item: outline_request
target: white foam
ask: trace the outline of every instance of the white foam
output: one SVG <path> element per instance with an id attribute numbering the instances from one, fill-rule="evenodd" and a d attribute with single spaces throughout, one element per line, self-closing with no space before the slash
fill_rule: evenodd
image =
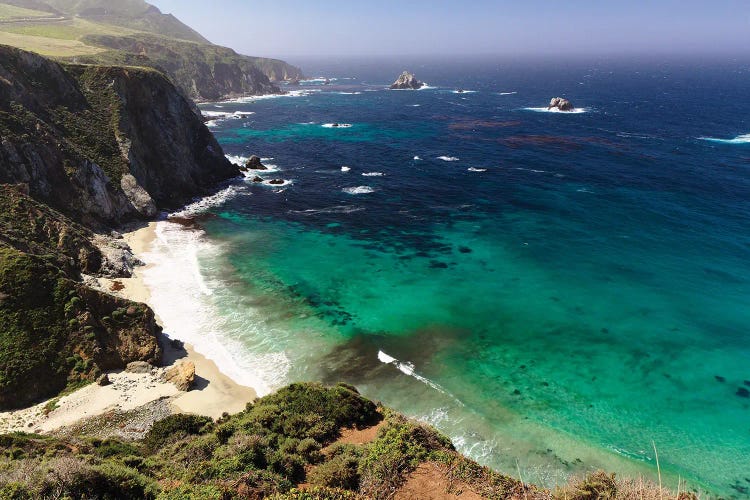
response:
<path id="1" fill-rule="evenodd" d="M 408 105 L 411 107 L 421 107 L 421 104 L 411 104 L 413 105 Z"/>
<path id="2" fill-rule="evenodd" d="M 514 170 L 525 171 L 536 173 L 546 173 L 547 171 L 542 170 L 525 168 L 519 167 L 515 167 Z"/>
<path id="3" fill-rule="evenodd" d="M 300 210 L 296 211 L 291 209 L 288 213 L 292 213 L 306 215 L 312 215 L 324 213 L 329 214 L 347 214 L 362 211 L 366 208 L 358 206 L 340 205 L 318 209 L 312 209 Z"/>
<path id="4" fill-rule="evenodd" d="M 750 134 L 744 134 L 736 137 L 732 139 L 724 139 L 709 137 L 699 137 L 698 139 L 706 141 L 727 144 L 746 144 L 750 143 Z"/>
<path id="5" fill-rule="evenodd" d="M 407 361 L 403 362 L 389 355 L 381 350 L 378 350 L 378 360 L 385 364 L 391 365 L 395 367 L 404 374 L 412 377 L 416 379 L 441 393 L 450 397 L 460 405 L 464 406 L 462 402 L 441 386 L 435 382 L 425 377 L 418 374 L 413 363 Z"/>
<path id="6" fill-rule="evenodd" d="M 419 156 L 414 156 L 413 160 L 416 161 L 422 161 L 422 158 Z"/>
<path id="7" fill-rule="evenodd" d="M 279 179 L 283 181 L 283 183 L 281 184 L 272 184 L 271 181 L 275 179 L 271 179 L 267 180 L 263 180 L 262 185 L 268 186 L 270 187 L 279 188 L 287 186 L 293 184 L 293 180 Z"/>
<path id="8" fill-rule="evenodd" d="M 514 95 L 518 93 L 516 91 L 512 91 L 510 92 L 499 92 L 499 95 L 504 96 L 510 95 Z"/>
<path id="9" fill-rule="evenodd" d="M 181 210 L 169 214 L 170 216 L 181 217 L 188 217 L 203 213 L 213 207 L 220 206 L 229 200 L 240 195 L 250 195 L 245 186 L 233 184 L 211 196 L 198 199 L 182 208 Z"/>
<path id="10" fill-rule="evenodd" d="M 358 91 L 353 92 L 349 92 L 341 91 L 343 92 L 338 92 L 339 95 L 360 95 L 363 93 Z"/>
<path id="11" fill-rule="evenodd" d="M 205 117 L 212 118 L 239 118 L 247 116 L 254 115 L 256 112 L 248 111 L 237 111 L 233 112 L 215 111 L 202 111 L 202 113 Z"/>
<path id="12" fill-rule="evenodd" d="M 369 194 L 374 192 L 373 188 L 369 186 L 359 186 L 355 187 L 342 188 L 342 191 L 348 194 L 355 195 L 365 194 Z"/>
<path id="13" fill-rule="evenodd" d="M 368 173 L 363 173 L 360 175 L 367 177 L 381 177 L 385 175 L 384 173 L 380 172 L 366 172 Z"/>
<path id="14" fill-rule="evenodd" d="M 283 98 L 291 98 L 304 97 L 320 91 L 320 89 L 304 89 L 302 90 L 294 90 L 281 94 L 256 95 L 252 96 L 247 96 L 226 101 L 223 102 L 227 103 L 247 103 L 261 100 L 265 100 Z"/>
<path id="15" fill-rule="evenodd" d="M 349 172 L 351 171 L 351 167 L 346 166 L 342 166 L 341 168 L 341 172 L 345 172 L 343 173 Z"/>
<path id="16" fill-rule="evenodd" d="M 455 162 L 460 160 L 460 158 L 451 156 L 438 156 L 437 159 L 448 162 Z"/>
<path id="17" fill-rule="evenodd" d="M 210 120 L 205 123 L 206 127 L 210 128 L 214 128 L 218 126 L 220 120 Z"/>
<path id="18" fill-rule="evenodd" d="M 470 94 L 477 93 L 477 91 L 471 90 L 453 90 L 452 93 L 457 94 Z"/>
<path id="19" fill-rule="evenodd" d="M 149 304 L 160 318 L 166 332 L 170 337 L 179 339 L 192 345 L 195 350 L 215 362 L 222 372 L 239 383 L 252 387 L 261 395 L 267 394 L 285 383 L 290 367 L 290 361 L 283 351 L 267 349 L 265 353 L 254 353 L 240 342 L 241 334 L 253 326 L 234 324 L 234 320 L 222 315 L 216 304 L 224 299 L 214 296 L 228 288 L 229 284 L 204 272 L 202 266 L 205 262 L 214 263 L 222 259 L 223 247 L 208 241 L 202 231 L 188 230 L 178 224 L 160 220 L 156 225 L 155 233 L 156 238 L 150 250 L 141 257 L 148 266 L 143 270 L 144 281 L 150 292 Z M 244 308 L 245 315 L 251 315 L 252 311 Z M 259 318 L 253 325 L 263 325 Z"/>
<path id="20" fill-rule="evenodd" d="M 488 169 L 482 168 L 469 167 L 467 170 L 470 172 L 486 172 L 487 170 Z"/>
<path id="21" fill-rule="evenodd" d="M 553 108 L 549 109 L 546 107 L 528 107 L 522 109 L 529 111 L 547 113 L 573 114 L 580 114 L 589 112 L 588 108 L 575 108 L 569 111 L 562 111 L 557 108 Z"/>
<path id="22" fill-rule="evenodd" d="M 351 128 L 353 124 L 343 123 L 327 123 L 322 125 L 322 127 L 327 128 Z"/>

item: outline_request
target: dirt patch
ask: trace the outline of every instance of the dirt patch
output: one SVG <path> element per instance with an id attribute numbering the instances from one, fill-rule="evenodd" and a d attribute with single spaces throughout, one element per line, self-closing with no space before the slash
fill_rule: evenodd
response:
<path id="1" fill-rule="evenodd" d="M 363 429 L 349 428 L 341 430 L 341 437 L 332 445 L 341 444 L 349 444 L 360 445 L 369 443 L 375 440 L 379 431 L 385 423 L 385 419 L 371 427 Z"/>
<path id="2" fill-rule="evenodd" d="M 459 482 L 450 482 L 444 469 L 436 463 L 428 462 L 420 465 L 415 471 L 408 475 L 407 480 L 395 495 L 395 500 L 480 500 L 483 498 L 477 494 L 466 484 Z"/>

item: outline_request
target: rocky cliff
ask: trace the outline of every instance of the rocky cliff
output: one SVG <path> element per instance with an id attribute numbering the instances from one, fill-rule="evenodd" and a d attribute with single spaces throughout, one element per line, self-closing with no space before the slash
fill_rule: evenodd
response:
<path id="1" fill-rule="evenodd" d="M 195 112 L 192 103 L 160 72 L 146 68 L 60 65 L 35 54 L 0 45 L 0 183 L 26 184 L 31 196 L 88 225 L 101 226 L 153 216 L 157 208 L 177 206 L 202 193 L 220 181 L 237 175 L 237 168 L 227 161 L 220 146 Z"/>
<path id="2" fill-rule="evenodd" d="M 24 187 L 0 185 L 0 410 L 22 407 L 43 398 L 53 396 L 62 390 L 92 380 L 103 371 L 124 367 L 130 361 L 160 362 L 161 352 L 156 336 L 160 330 L 155 321 L 154 314 L 147 306 L 120 299 L 93 289 L 80 282 L 80 272 L 97 273 L 102 270 L 103 260 L 99 251 L 91 242 L 92 233 L 61 214 L 27 196 Z"/>
<path id="3" fill-rule="evenodd" d="M 280 60 L 251 57 L 238 54 L 233 49 L 207 44 L 201 44 L 169 39 L 153 35 L 140 34 L 131 36 L 89 35 L 82 40 L 89 45 L 110 49 L 94 56 L 75 58 L 82 62 L 106 62 L 154 67 L 166 73 L 192 98 L 198 100 L 216 100 L 246 95 L 258 95 L 279 93 L 280 89 L 271 81 L 280 81 L 302 77 L 301 70 Z"/>

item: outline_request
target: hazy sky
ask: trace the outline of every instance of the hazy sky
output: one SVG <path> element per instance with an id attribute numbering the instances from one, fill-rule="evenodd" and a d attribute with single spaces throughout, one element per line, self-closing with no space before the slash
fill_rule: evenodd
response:
<path id="1" fill-rule="evenodd" d="M 173 14 L 215 43 L 232 47 L 245 54 L 270 56 L 339 55 L 503 54 L 508 53 L 640 53 L 648 51 L 662 53 L 750 53 L 750 0 L 385 0 L 149 0 L 164 12 Z"/>

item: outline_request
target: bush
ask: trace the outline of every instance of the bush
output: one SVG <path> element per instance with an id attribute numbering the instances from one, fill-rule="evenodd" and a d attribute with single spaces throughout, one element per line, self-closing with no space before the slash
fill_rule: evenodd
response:
<path id="1" fill-rule="evenodd" d="M 572 500 L 595 500 L 612 499 L 616 497 L 618 488 L 615 474 L 609 474 L 603 471 L 596 471 L 571 485 L 570 489 L 566 490 L 566 496 Z"/>
<path id="2" fill-rule="evenodd" d="M 316 486 L 331 488 L 338 488 L 348 490 L 358 490 L 360 481 L 359 464 L 361 454 L 355 446 L 349 445 L 339 447 L 332 451 L 333 457 L 326 462 L 313 469 L 308 476 L 308 481 L 312 484 Z"/>
<path id="3" fill-rule="evenodd" d="M 210 418 L 201 416 L 182 414 L 175 414 L 167 417 L 155 423 L 146 435 L 143 441 L 143 443 L 148 451 L 153 452 L 157 450 L 166 443 L 180 439 L 190 435 L 197 435 L 207 432 L 210 428 L 213 422 Z"/>

